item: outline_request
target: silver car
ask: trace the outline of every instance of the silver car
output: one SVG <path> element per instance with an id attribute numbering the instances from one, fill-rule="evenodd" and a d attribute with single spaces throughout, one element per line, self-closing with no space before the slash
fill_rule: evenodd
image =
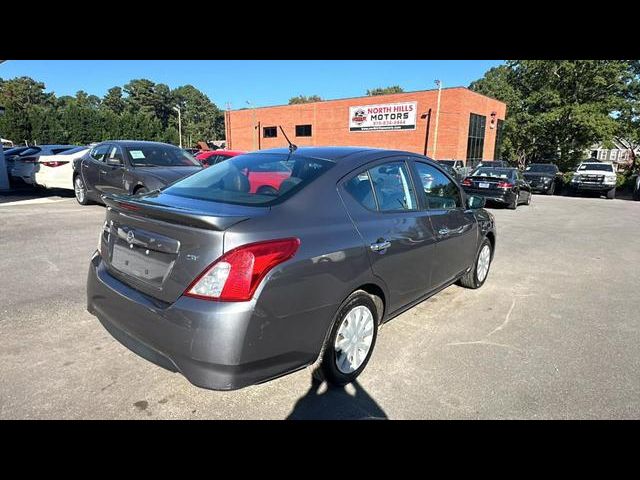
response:
<path id="1" fill-rule="evenodd" d="M 486 281 L 497 241 L 493 216 L 484 210 L 482 198 L 467 196 L 437 163 L 414 153 L 352 147 L 290 148 L 250 153 L 234 157 L 162 189 L 137 196 L 103 195 L 108 207 L 97 250 L 91 259 L 87 285 L 88 309 L 118 341 L 148 360 L 181 373 L 196 386 L 223 391 L 263 382 L 314 364 L 314 375 L 341 386 L 352 381 L 365 369 L 374 349 L 379 326 L 454 282 L 476 289 Z"/>

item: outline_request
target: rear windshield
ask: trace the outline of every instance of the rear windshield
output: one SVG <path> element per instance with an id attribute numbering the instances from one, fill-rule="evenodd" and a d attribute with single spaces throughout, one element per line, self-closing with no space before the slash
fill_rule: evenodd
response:
<path id="1" fill-rule="evenodd" d="M 473 172 L 472 176 L 488 177 L 505 178 L 511 178 L 514 174 L 514 170 L 510 169 L 498 168 L 485 167 L 481 167 Z"/>
<path id="2" fill-rule="evenodd" d="M 189 198 L 244 205 L 270 205 L 280 201 L 301 189 L 333 166 L 335 162 L 284 154 L 247 154 L 231 158 L 184 179 L 167 188 L 163 193 Z"/>
<path id="3" fill-rule="evenodd" d="M 538 173 L 554 173 L 557 171 L 557 167 L 555 165 L 547 164 L 533 164 L 529 166 L 528 166 L 525 171 L 527 172 Z"/>
<path id="4" fill-rule="evenodd" d="M 38 147 L 31 147 L 19 153 L 20 156 L 27 156 L 36 154 L 40 152 L 42 150 Z"/>
<path id="5" fill-rule="evenodd" d="M 80 152 L 81 151 L 86 150 L 89 148 L 85 146 L 80 146 L 78 147 L 77 147 L 66 149 L 61 150 L 54 153 L 56 155 L 61 154 L 68 155 Z"/>
<path id="6" fill-rule="evenodd" d="M 579 171 L 588 170 L 602 171 L 611 172 L 613 171 L 612 165 L 607 164 L 593 163 L 589 163 L 587 164 L 582 164 L 578 169 Z"/>
<path id="7" fill-rule="evenodd" d="M 141 144 L 142 145 L 126 146 L 125 148 L 129 154 L 133 167 L 185 167 L 202 166 L 199 162 L 185 150 L 170 145 L 152 144 L 147 145 Z"/>

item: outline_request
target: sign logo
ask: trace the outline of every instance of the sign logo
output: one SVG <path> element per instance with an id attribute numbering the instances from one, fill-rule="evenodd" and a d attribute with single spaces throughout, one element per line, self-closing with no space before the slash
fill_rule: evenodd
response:
<path id="1" fill-rule="evenodd" d="M 349 130 L 353 132 L 360 131 L 401 130 L 416 130 L 416 122 L 417 102 L 405 102 L 403 103 L 397 103 L 357 106 L 350 107 L 349 114 Z"/>
<path id="2" fill-rule="evenodd" d="M 135 240 L 135 235 L 133 231 L 131 230 L 129 231 L 128 231 L 126 239 L 129 244 L 133 244 L 133 243 Z"/>

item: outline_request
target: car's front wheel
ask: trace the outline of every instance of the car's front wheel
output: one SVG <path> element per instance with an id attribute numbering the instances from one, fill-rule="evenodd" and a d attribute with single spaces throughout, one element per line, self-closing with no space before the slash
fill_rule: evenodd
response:
<path id="1" fill-rule="evenodd" d="M 378 318 L 376 305 L 370 295 L 363 291 L 359 290 L 350 295 L 340 308 L 330 334 L 325 344 L 318 363 L 318 367 L 314 369 L 314 376 L 319 380 L 324 380 L 334 385 L 343 386 L 354 381 L 366 367 L 374 348 L 377 336 L 378 326 Z"/>
<path id="2" fill-rule="evenodd" d="M 609 199 L 615 199 L 616 189 L 615 187 L 606 192 L 606 198 Z"/>
<path id="3" fill-rule="evenodd" d="M 86 187 L 80 175 L 76 175 L 74 179 L 74 189 L 75 197 L 79 204 L 84 205 L 88 205 L 90 202 L 88 198 L 87 193 Z"/>
<path id="4" fill-rule="evenodd" d="M 492 245 L 489 239 L 485 238 L 478 252 L 475 263 L 470 271 L 460 278 L 459 284 L 464 287 L 474 289 L 480 288 L 484 283 L 488 275 L 492 259 Z"/>

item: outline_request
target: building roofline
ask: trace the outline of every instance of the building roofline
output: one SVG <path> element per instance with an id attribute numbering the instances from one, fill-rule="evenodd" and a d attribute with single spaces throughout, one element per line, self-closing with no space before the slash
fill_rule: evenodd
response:
<path id="1" fill-rule="evenodd" d="M 247 107 L 239 109 L 224 110 L 232 112 L 247 111 L 270 108 L 292 107 L 339 101 L 361 99 L 372 99 L 396 95 L 402 95 L 437 91 L 439 89 L 435 88 L 433 89 L 419 90 L 380 95 L 375 95 L 371 96 L 367 95 L 354 97 L 348 97 L 322 100 L 318 101 L 299 104 L 285 104 L 256 107 Z M 441 90 L 464 90 L 499 102 L 504 104 L 505 102 L 489 96 L 471 90 L 467 87 L 461 86 L 454 86 L 452 87 L 445 87 Z"/>

